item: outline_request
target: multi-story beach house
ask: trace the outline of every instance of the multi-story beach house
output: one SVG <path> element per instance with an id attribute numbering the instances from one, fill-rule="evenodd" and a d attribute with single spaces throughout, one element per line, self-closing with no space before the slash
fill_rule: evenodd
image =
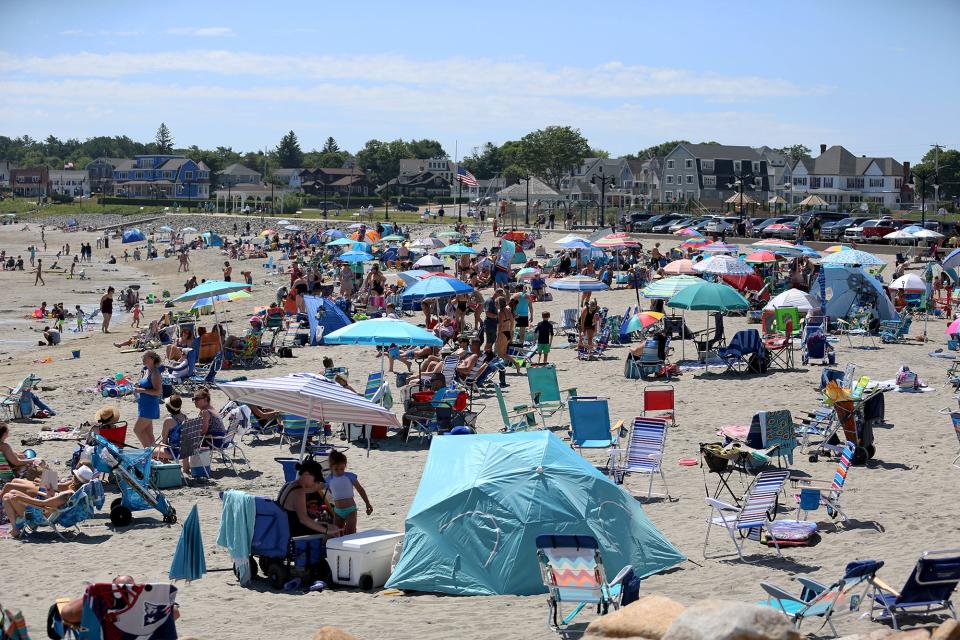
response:
<path id="1" fill-rule="evenodd" d="M 907 196 L 907 181 L 910 172 L 908 163 L 902 164 L 891 157 L 878 157 L 856 156 L 842 146 L 836 145 L 828 148 L 826 144 L 820 144 L 820 155 L 816 158 L 802 158 L 793 163 L 791 181 L 792 185 L 791 202 L 797 204 L 810 195 L 819 195 L 831 208 L 852 209 L 863 203 L 871 204 L 888 209 L 896 209 Z"/>
<path id="2" fill-rule="evenodd" d="M 202 162 L 196 162 L 184 156 L 174 155 L 151 154 L 137 156 L 132 160 L 123 160 L 114 169 L 113 195 L 125 197 L 186 199 L 205 199 L 209 198 L 210 173 L 209 168 Z"/>

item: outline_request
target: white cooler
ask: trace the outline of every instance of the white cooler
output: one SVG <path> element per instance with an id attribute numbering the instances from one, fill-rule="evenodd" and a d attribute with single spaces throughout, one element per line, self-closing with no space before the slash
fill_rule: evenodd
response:
<path id="1" fill-rule="evenodd" d="M 338 538 L 330 539 L 326 542 L 327 560 L 331 570 L 334 582 L 339 585 L 357 587 L 367 590 L 382 587 L 390 576 L 391 562 L 395 545 L 405 537 L 403 533 L 381 529 L 373 529 Z"/>

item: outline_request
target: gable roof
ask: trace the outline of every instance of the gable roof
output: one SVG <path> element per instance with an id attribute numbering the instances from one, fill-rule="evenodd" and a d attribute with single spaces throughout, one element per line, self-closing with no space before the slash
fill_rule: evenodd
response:
<path id="1" fill-rule="evenodd" d="M 284 176 L 288 177 L 294 175 L 298 175 L 304 170 L 301 168 L 282 168 L 278 169 L 275 169 L 272 173 L 273 176 Z"/>
<path id="2" fill-rule="evenodd" d="M 802 163 L 809 174 L 832 176 L 860 176 L 866 172 L 872 163 L 876 162 L 884 175 L 898 175 L 902 174 L 903 169 L 901 164 L 891 157 L 883 157 L 879 158 L 862 156 L 858 157 L 840 145 L 835 145 L 830 147 L 817 158 L 800 158 L 794 165 L 794 170 L 797 165 Z"/>
<path id="3" fill-rule="evenodd" d="M 260 173 L 245 166 L 239 163 L 235 163 L 228 166 L 219 172 L 222 175 L 255 175 L 259 177 Z"/>
<path id="4" fill-rule="evenodd" d="M 703 159 L 755 160 L 759 161 L 763 157 L 754 148 L 747 146 L 712 144 L 696 144 L 680 143 L 677 148 L 683 147 L 696 158 Z"/>

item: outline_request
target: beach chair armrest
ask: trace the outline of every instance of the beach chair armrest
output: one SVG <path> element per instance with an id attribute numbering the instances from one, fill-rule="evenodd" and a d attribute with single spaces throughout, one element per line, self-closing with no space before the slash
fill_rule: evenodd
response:
<path id="1" fill-rule="evenodd" d="M 780 587 L 771 583 L 765 582 L 760 582 L 761 588 L 775 600 L 783 612 L 786 613 L 786 611 L 780 603 L 781 600 L 785 601 L 801 603 L 802 602 L 799 598 Z"/>
<path id="2" fill-rule="evenodd" d="M 810 478 L 791 478 L 790 480 L 793 487 L 796 488 L 801 486 L 814 485 L 831 486 L 833 481 L 831 480 L 816 479 Z"/>
<path id="3" fill-rule="evenodd" d="M 507 416 L 510 418 L 519 417 L 524 417 L 537 414 L 537 410 L 530 408 L 522 411 L 507 412 Z"/>
<path id="4" fill-rule="evenodd" d="M 624 426 L 624 420 L 620 420 L 610 428 L 610 434 L 617 434 L 617 439 L 620 436 Z"/>
<path id="5" fill-rule="evenodd" d="M 577 388 L 575 387 L 570 387 L 572 388 L 562 389 L 560 390 L 561 394 L 567 394 L 569 398 L 570 397 L 576 397 L 577 395 Z"/>
<path id="6" fill-rule="evenodd" d="M 633 571 L 633 565 L 625 565 L 620 571 L 608 584 L 611 586 L 619 584 L 624 580 L 629 573 Z"/>
<path id="7" fill-rule="evenodd" d="M 805 591 L 811 592 L 815 597 L 819 597 L 824 592 L 828 589 L 828 586 L 811 579 L 798 576 L 797 581 L 804 587 Z"/>
<path id="8" fill-rule="evenodd" d="M 727 511 L 738 512 L 741 510 L 737 507 L 721 501 L 714 498 L 707 497 L 705 499 L 708 505 L 714 508 L 723 511 Z"/>
<path id="9" fill-rule="evenodd" d="M 882 579 L 874 575 L 870 580 L 871 584 L 882 591 L 885 591 L 893 595 L 897 598 L 901 596 L 900 592 L 893 588 L 882 580 Z"/>

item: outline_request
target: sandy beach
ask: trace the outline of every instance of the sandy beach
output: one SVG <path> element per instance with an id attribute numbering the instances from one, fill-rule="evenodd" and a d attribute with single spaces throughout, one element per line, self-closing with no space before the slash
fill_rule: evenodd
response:
<path id="1" fill-rule="evenodd" d="M 780 560 L 773 549 L 747 541 L 748 564 L 738 561 L 732 544 L 718 528 L 711 535 L 708 560 L 702 556 L 707 515 L 704 490 L 716 488 L 716 476 L 699 466 L 679 466 L 678 459 L 698 457 L 699 443 L 717 441 L 717 427 L 748 424 L 758 410 L 788 409 L 796 416 L 817 406 L 822 365 L 802 365 L 797 351 L 795 369 L 740 377 L 723 373 L 723 367 L 684 372 L 676 381 L 677 424 L 668 435 L 665 468 L 673 500 L 644 502 L 644 511 L 665 536 L 690 559 L 675 569 L 643 580 L 641 594 L 661 593 L 687 604 L 711 595 L 748 603 L 763 599 L 760 581 L 771 581 L 799 593 L 798 576 L 829 583 L 839 577 L 847 561 L 869 558 L 883 560 L 882 578 L 900 587 L 922 551 L 960 546 L 960 502 L 954 498 L 960 471 L 951 465 L 958 443 L 949 419 L 938 410 L 957 405 L 945 376 L 948 361 L 927 356 L 933 349 L 946 348 L 945 320 L 929 320 L 929 343 L 879 344 L 877 349 L 837 342 L 837 367 L 856 363 L 858 375 L 890 380 L 904 363 L 934 390 L 926 393 L 886 393 L 886 426 L 876 429 L 876 459 L 850 471 L 843 503 L 851 521 L 839 531 L 820 510 L 821 538 L 816 546 L 785 549 Z M 439 597 L 435 595 L 388 595 L 341 588 L 303 595 L 274 592 L 261 580 L 248 589 L 238 586 L 227 551 L 215 545 L 220 515 L 218 492 L 231 488 L 273 497 L 282 486 L 282 470 L 273 458 L 287 452 L 274 441 L 244 448 L 251 465 L 236 475 L 227 466 L 215 465 L 212 483 L 164 492 L 182 517 L 198 505 L 209 573 L 197 582 L 179 585 L 180 635 L 204 638 L 276 637 L 307 640 L 319 626 L 335 625 L 363 639 L 548 639 L 556 636 L 546 627 L 546 597 Z M 37 347 L 41 322 L 26 318 L 43 301 L 93 309 L 106 288 L 141 284 L 140 294 L 183 291 L 184 274 L 178 273 L 176 258 L 105 265 L 107 250 L 94 250 L 95 264 L 85 266 L 86 281 L 48 273 L 45 287 L 34 287 L 31 272 L 0 272 L 6 298 L 0 313 L 0 384 L 14 386 L 31 371 L 42 378 L 40 397 L 59 413 L 50 419 L 12 423 L 11 445 L 20 450 L 20 439 L 35 435 L 42 426 L 76 426 L 92 417 L 104 400 L 90 390 L 98 378 L 120 372 L 134 377 L 140 371 L 140 354 L 122 353 L 111 344 L 130 335 L 130 318 L 121 312 L 114 316 L 115 334 L 66 332 L 58 347 Z M 81 595 L 85 583 L 130 573 L 140 581 L 164 581 L 181 527 L 164 525 L 156 512 L 138 513 L 133 527 L 114 531 L 104 510 L 75 541 L 63 542 L 45 532 L 26 542 L 0 539 L 0 599 L 5 607 L 21 608 L 35 637 L 42 637 L 47 609 L 56 597 Z M 360 529 L 377 527 L 401 531 L 427 456 L 427 444 L 389 439 L 367 457 L 360 448 L 350 447 L 349 466 L 369 492 L 375 512 L 360 518 Z M 641 412 L 644 382 L 623 378 L 625 347 L 612 347 L 601 360 L 582 362 L 559 335 L 550 358 L 557 365 L 561 387 L 576 386 L 581 394 L 609 397 L 611 418 L 628 421 Z M 325 346 L 299 349 L 274 367 L 235 373 L 260 378 L 296 372 L 321 372 L 323 356 L 349 368 L 352 386 L 362 387 L 368 372 L 381 368 L 373 347 Z M 272 302 L 280 278 L 267 283 L 260 259 L 237 264 L 235 271 L 251 270 L 256 278 L 252 299 L 221 305 L 220 314 L 241 329 L 252 308 Z M 0 249 L 27 257 L 26 246 L 40 242 L 39 224 L 0 226 Z M 191 252 L 192 272 L 200 278 L 219 278 L 223 257 L 215 248 Z M 47 228 L 44 264 L 50 266 L 60 245 L 96 241 L 93 232 L 66 233 Z M 34 448 L 63 474 L 74 443 L 52 441 Z M 595 295 L 614 314 L 637 302 L 633 289 L 617 289 Z M 798 452 L 793 467 L 817 479 L 831 479 L 835 461 L 810 462 Z M 577 293 L 554 292 L 554 301 L 536 305 L 559 321 L 564 308 L 577 307 Z M 477 430 L 495 433 L 501 425 L 495 397 L 486 397 Z M 508 405 L 529 401 L 527 382 L 511 370 L 505 395 Z M 841 633 L 869 631 L 875 624 L 849 616 L 837 622 Z M 135 402 L 125 398 L 118 403 L 123 419 L 135 420 Z M 646 490 L 644 479 L 630 478 L 624 488 L 638 497 Z M 745 318 L 728 318 L 727 336 L 746 326 Z M 705 328 L 704 312 L 687 315 L 692 329 Z M 143 324 L 162 313 L 162 304 L 147 305 Z M 741 494 L 750 478 L 733 474 L 730 484 Z M 923 321 L 914 322 L 910 338 L 923 334 Z M 226 402 L 221 391 L 212 391 L 215 408 Z M 561 232 L 543 237 L 549 251 Z M 605 460 L 600 452 L 587 456 L 598 465 Z M 680 360 L 681 345 L 675 342 L 674 360 Z M 692 343 L 686 344 L 687 358 L 696 353 Z M 482 243 L 488 247 L 493 237 L 487 230 Z"/>

